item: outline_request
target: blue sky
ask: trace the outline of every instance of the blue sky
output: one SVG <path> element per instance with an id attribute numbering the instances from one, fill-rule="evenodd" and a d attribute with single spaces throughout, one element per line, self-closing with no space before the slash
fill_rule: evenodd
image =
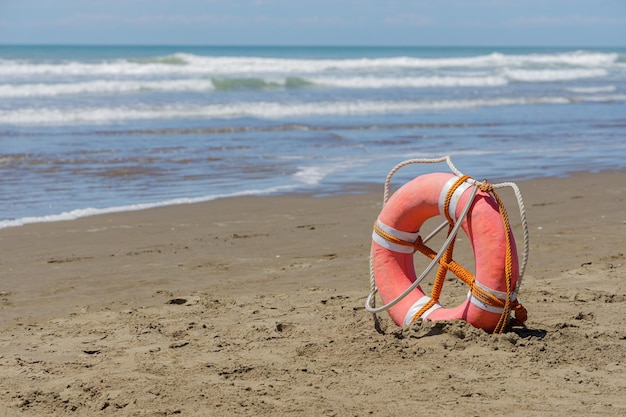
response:
<path id="1" fill-rule="evenodd" d="M 53 44 L 156 44 L 221 45 L 472 45 L 535 46 L 626 46 L 626 0 L 0 0 L 0 44 L 38 43 Z"/>

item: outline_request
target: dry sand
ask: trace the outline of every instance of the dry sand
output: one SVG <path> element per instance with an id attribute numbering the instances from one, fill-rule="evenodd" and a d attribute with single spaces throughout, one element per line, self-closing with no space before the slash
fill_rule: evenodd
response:
<path id="1" fill-rule="evenodd" d="M 119 416 L 217 416 L 238 415 L 385 416 L 400 415 L 483 416 L 506 415 L 555 416 L 626 416 L 626 171 L 577 175 L 564 179 L 543 179 L 520 183 L 527 207 L 531 234 L 531 256 L 520 296 L 529 312 L 527 327 L 494 336 L 460 322 L 422 323 L 400 330 L 383 314 L 384 335 L 377 333 L 363 304 L 369 289 L 368 258 L 372 223 L 380 209 L 381 192 L 322 198 L 299 196 L 238 198 L 0 230 L 0 416 Z M 443 292 L 463 292 L 462 286 L 449 279 Z M 460 247 L 454 257 L 472 260 Z"/>

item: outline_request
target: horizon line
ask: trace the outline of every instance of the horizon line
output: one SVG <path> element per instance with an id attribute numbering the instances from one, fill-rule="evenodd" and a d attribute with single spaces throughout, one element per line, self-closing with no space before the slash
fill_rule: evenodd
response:
<path id="1" fill-rule="evenodd" d="M 626 45 L 609 45 L 587 44 L 573 45 L 575 44 L 561 45 L 557 44 L 551 45 L 516 44 L 512 45 L 494 44 L 400 44 L 396 45 L 388 44 L 289 44 L 255 44 L 233 43 L 216 44 L 210 43 L 203 44 L 197 43 L 88 43 L 50 43 L 28 42 L 21 43 L 7 42 L 0 41 L 0 47 L 7 46 L 32 46 L 55 47 L 196 47 L 235 48 L 239 47 L 246 48 L 296 48 L 300 47 L 307 48 L 626 48 Z"/>

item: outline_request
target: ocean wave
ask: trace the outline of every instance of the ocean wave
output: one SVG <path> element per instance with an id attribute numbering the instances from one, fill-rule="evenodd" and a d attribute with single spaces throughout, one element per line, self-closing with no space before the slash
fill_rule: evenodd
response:
<path id="1" fill-rule="evenodd" d="M 181 57 L 176 55 L 170 55 L 166 56 L 159 56 L 143 58 L 130 58 L 126 60 L 131 63 L 142 64 L 151 64 L 158 63 L 156 64 L 177 65 L 186 65 L 187 61 Z"/>
<path id="2" fill-rule="evenodd" d="M 506 77 L 488 75 L 484 76 L 470 76 L 460 75 L 458 76 L 437 76 L 415 77 L 323 77 L 311 78 L 311 82 L 315 85 L 327 86 L 343 88 L 421 88 L 444 87 L 483 87 L 500 86 L 508 84 Z"/>
<path id="3" fill-rule="evenodd" d="M 64 125 L 103 124 L 136 120 L 169 119 L 221 119 L 247 117 L 266 119 L 325 116 L 340 116 L 407 113 L 434 110 L 443 110 L 524 105 L 567 104 L 582 102 L 613 102 L 626 100 L 626 95 L 615 94 L 598 96 L 591 95 L 573 96 L 511 97 L 476 99 L 396 101 L 383 100 L 302 102 L 297 103 L 287 102 L 283 103 L 273 102 L 252 102 L 198 106 L 188 104 L 156 106 L 64 108 L 42 108 L 30 107 L 11 110 L 0 110 L 0 124 L 11 125 Z"/>
<path id="4" fill-rule="evenodd" d="M 378 68 L 412 68 L 416 69 L 425 68 L 473 68 L 521 66 L 528 65 L 563 65 L 587 67 L 606 66 L 616 63 L 618 59 L 618 53 L 605 53 L 585 51 L 577 51 L 564 53 L 546 54 L 510 55 L 499 53 L 493 53 L 481 56 L 434 58 L 424 58 L 403 56 L 395 57 L 347 59 L 294 59 L 251 57 L 211 57 L 180 53 L 174 55 L 186 62 L 191 66 L 203 66 L 209 68 L 219 66 L 230 70 L 236 67 L 237 71 L 254 72 L 271 72 L 275 71 L 296 72 L 319 72 L 331 70 L 370 70 Z"/>
<path id="5" fill-rule="evenodd" d="M 361 89 L 376 88 L 416 88 L 439 87 L 484 87 L 505 85 L 509 82 L 504 77 L 494 76 L 471 77 L 465 76 L 449 76 L 439 77 L 329 77 L 307 78 L 296 77 L 276 78 L 266 78 L 256 77 L 240 78 L 234 77 L 222 78 L 214 77 L 210 79 L 198 78 L 175 80 L 100 80 L 69 83 L 0 84 L 0 97 L 13 97 L 17 98 L 89 94 L 117 94 L 147 92 L 192 92 L 293 89 L 317 86 L 322 87 Z"/>
<path id="6" fill-rule="evenodd" d="M 486 87 L 503 86 L 513 82 L 522 83 L 572 81 L 579 79 L 596 78 L 606 76 L 608 71 L 601 69 L 562 69 L 558 70 L 505 70 L 501 75 L 491 74 L 477 75 L 470 72 L 441 76 L 404 76 L 388 77 L 372 76 L 294 77 L 223 77 L 156 80 L 100 80 L 60 83 L 0 84 L 0 97 L 17 98 L 89 94 L 116 94 L 150 92 L 193 92 L 292 89 L 314 87 L 358 89 L 395 88 L 443 88 L 466 87 Z"/>
<path id="7" fill-rule="evenodd" d="M 247 78 L 230 78 L 211 78 L 212 84 L 215 90 L 220 91 L 253 90 L 260 90 L 284 88 L 302 88 L 315 85 L 315 83 L 306 79 L 298 77 L 288 77 L 284 79 L 268 79 L 251 77 Z"/>
<path id="8" fill-rule="evenodd" d="M 206 56 L 182 53 L 159 57 L 135 59 L 120 59 L 97 62 L 68 61 L 50 62 L 41 62 L 22 60 L 0 60 L 0 77 L 13 78 L 40 76 L 55 77 L 62 76 L 116 76 L 198 75 L 213 76 L 235 74 L 252 74 L 267 73 L 290 74 L 307 74 L 343 71 L 375 71 L 395 69 L 401 70 L 412 69 L 469 68 L 516 68 L 544 66 L 560 66 L 590 68 L 608 68 L 618 63 L 619 54 L 587 51 L 577 51 L 549 54 L 508 55 L 500 53 L 465 57 L 425 58 L 402 56 L 395 57 L 330 59 L 249 57 L 227 56 Z"/>
<path id="9" fill-rule="evenodd" d="M 145 91 L 177 92 L 188 91 L 209 91 L 214 89 L 214 85 L 212 81 L 207 79 L 186 79 L 182 80 L 137 81 L 125 80 L 118 80 L 114 81 L 106 80 L 101 80 L 67 83 L 6 84 L 0 86 L 0 97 L 27 97 L 70 95 L 89 94 L 107 94 L 130 93 Z"/>
<path id="10" fill-rule="evenodd" d="M 607 93 L 614 92 L 617 88 L 613 85 L 608 85 L 606 86 L 591 86 L 569 87 L 563 89 L 566 91 L 582 94 L 588 94 Z"/>
<path id="11" fill-rule="evenodd" d="M 281 79 L 271 78 L 267 79 L 261 78 L 214 78 L 208 79 L 200 78 L 173 80 L 98 80 L 67 83 L 4 84 L 0 84 L 0 97 L 13 97 L 17 98 L 89 94 L 116 94 L 146 92 L 197 92 L 220 91 L 256 90 L 303 88 L 314 85 L 314 82 L 298 77 L 288 77 Z"/>
<path id="12" fill-rule="evenodd" d="M 513 81 L 522 82 L 547 82 L 570 81 L 580 79 L 603 77 L 609 73 L 603 69 L 554 69 L 532 70 L 512 70 L 508 69 L 503 72 L 507 78 Z"/>

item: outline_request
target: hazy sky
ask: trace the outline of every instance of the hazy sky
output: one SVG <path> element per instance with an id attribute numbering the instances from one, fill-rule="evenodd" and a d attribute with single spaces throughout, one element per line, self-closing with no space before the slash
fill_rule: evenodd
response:
<path id="1" fill-rule="evenodd" d="M 314 45 L 506 45 L 555 46 L 626 46 L 626 0 L 0 0 L 0 43 L 93 44 Z"/>

